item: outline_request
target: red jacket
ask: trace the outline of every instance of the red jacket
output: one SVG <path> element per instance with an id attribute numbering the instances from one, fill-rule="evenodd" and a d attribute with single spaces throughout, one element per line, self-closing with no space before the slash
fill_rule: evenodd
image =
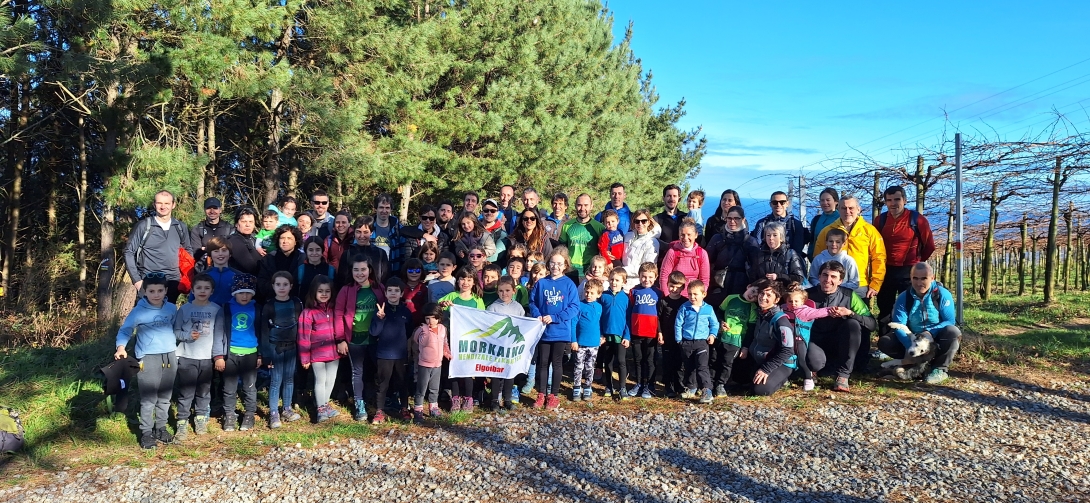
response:
<path id="1" fill-rule="evenodd" d="M 602 233 L 598 240 L 598 246 L 599 254 L 610 262 L 615 263 L 622 260 L 624 253 L 624 233 L 607 231 Z"/>
<path id="2" fill-rule="evenodd" d="M 706 251 L 696 243 L 692 249 L 687 251 L 683 249 L 680 240 L 673 242 L 663 258 L 660 269 L 659 286 L 661 292 L 668 292 L 668 277 L 674 271 L 678 271 L 686 276 L 686 284 L 681 293 L 684 297 L 688 298 L 688 283 L 698 278 L 705 284 L 705 292 L 712 289 L 710 281 L 711 277 L 709 256 Z"/>
<path id="3" fill-rule="evenodd" d="M 352 337 L 356 303 L 356 298 L 360 287 L 356 283 L 352 283 L 341 288 L 337 296 L 334 312 L 334 330 L 338 340 L 350 341 Z M 376 299 L 376 303 L 380 304 L 385 302 L 385 288 L 381 285 L 373 282 L 371 287 Z"/>
<path id="4" fill-rule="evenodd" d="M 878 229 L 883 239 L 886 251 L 886 267 L 910 266 L 922 261 L 928 260 L 935 250 L 933 235 L 928 220 L 921 214 L 917 218 L 918 237 L 910 225 L 910 210 L 906 209 L 898 218 L 886 213 L 885 225 Z"/>

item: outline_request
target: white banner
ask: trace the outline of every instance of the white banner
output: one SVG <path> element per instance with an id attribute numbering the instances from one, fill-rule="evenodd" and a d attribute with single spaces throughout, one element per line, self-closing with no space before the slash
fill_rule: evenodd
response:
<path id="1" fill-rule="evenodd" d="M 528 371 L 534 348 L 544 333 L 544 326 L 538 319 L 499 314 L 452 304 L 450 308 L 451 338 L 450 343 L 452 355 L 449 371 L 449 377 L 480 377 L 511 378 Z"/>

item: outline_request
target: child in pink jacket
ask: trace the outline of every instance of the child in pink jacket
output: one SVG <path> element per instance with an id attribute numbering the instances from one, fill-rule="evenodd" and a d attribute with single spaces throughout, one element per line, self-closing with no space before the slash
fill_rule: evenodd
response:
<path id="1" fill-rule="evenodd" d="M 423 421 L 423 412 L 425 392 L 431 416 L 436 417 L 441 415 L 438 403 L 439 385 L 443 359 L 451 359 L 451 354 L 445 326 L 441 324 L 442 318 L 442 309 L 435 303 L 429 303 L 423 308 L 424 318 L 424 323 L 413 333 L 411 341 L 411 351 L 415 353 L 416 367 L 416 390 L 414 406 L 414 421 L 418 423 Z"/>
<path id="2" fill-rule="evenodd" d="M 318 407 L 318 422 L 325 422 L 338 414 L 328 403 L 338 370 L 340 357 L 347 354 L 347 339 L 337 336 L 334 326 L 334 312 L 332 299 L 333 283 L 329 276 L 319 275 L 312 282 L 305 300 L 305 307 L 300 315 L 298 323 L 298 349 L 300 361 L 304 369 L 312 369 L 315 377 L 314 397 Z"/>

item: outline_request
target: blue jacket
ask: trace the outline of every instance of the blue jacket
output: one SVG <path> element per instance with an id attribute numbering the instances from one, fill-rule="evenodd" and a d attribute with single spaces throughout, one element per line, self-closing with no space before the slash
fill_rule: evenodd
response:
<path id="1" fill-rule="evenodd" d="M 601 339 L 602 305 L 598 302 L 580 302 L 580 309 L 576 325 L 576 329 L 572 342 L 576 342 L 581 347 L 600 347 Z"/>
<path id="2" fill-rule="evenodd" d="M 594 219 L 603 224 L 602 216 L 605 210 L 612 209 L 617 213 L 619 218 L 618 229 L 622 234 L 629 232 L 631 219 L 631 212 L 626 203 L 623 203 L 622 208 L 618 209 L 612 207 L 612 202 L 607 202 L 603 210 L 596 215 Z"/>
<path id="3" fill-rule="evenodd" d="M 599 300 L 603 307 L 603 313 L 601 319 L 601 328 L 602 334 L 615 336 L 619 336 L 624 340 L 631 340 L 631 334 L 628 326 L 627 319 L 630 298 L 628 294 L 621 292 L 615 294 L 610 290 L 606 290 L 602 295 Z"/>
<path id="4" fill-rule="evenodd" d="M 707 303 L 703 303 L 699 311 L 695 309 L 692 303 L 687 301 L 677 312 L 675 326 L 675 339 L 678 343 L 684 340 L 705 340 L 711 336 L 718 334 L 719 324 L 712 307 Z"/>
<path id="5" fill-rule="evenodd" d="M 384 308 L 385 314 L 384 318 L 373 317 L 370 329 L 370 333 L 374 341 L 375 358 L 389 360 L 407 359 L 408 355 L 408 339 L 413 328 L 412 323 L 412 314 L 403 301 L 395 307 L 387 303 Z"/>
<path id="6" fill-rule="evenodd" d="M 529 308 L 532 317 L 539 317 L 547 315 L 552 318 L 552 323 L 546 326 L 541 342 L 572 342 L 573 321 L 578 317 L 579 309 L 579 299 L 577 287 L 572 280 L 564 276 L 554 280 L 551 276 L 543 278 L 536 283 L 530 294 Z"/>
<path id="7" fill-rule="evenodd" d="M 949 291 L 937 283 L 933 283 L 930 291 L 921 298 L 916 295 L 914 289 L 910 288 L 898 296 L 892 312 L 891 322 L 905 325 L 916 334 L 925 331 L 933 333 L 956 323 L 956 312 L 952 295 Z M 907 348 L 911 346 L 913 342 L 912 336 L 900 330 L 895 330 L 896 334 L 901 343 Z M 913 302 L 908 301 L 910 295 Z M 936 306 L 936 296 L 938 301 Z"/>
<path id="8" fill-rule="evenodd" d="M 159 308 L 152 306 L 146 299 L 142 298 L 126 317 L 117 334 L 115 346 L 125 346 L 136 332 L 135 357 L 141 359 L 148 354 L 161 354 L 170 353 L 176 350 L 177 341 L 173 328 L 173 322 L 177 309 L 175 305 L 165 301 Z"/>

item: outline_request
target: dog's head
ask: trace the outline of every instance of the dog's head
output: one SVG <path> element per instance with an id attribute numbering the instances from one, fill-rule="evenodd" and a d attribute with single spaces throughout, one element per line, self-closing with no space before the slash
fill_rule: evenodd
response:
<path id="1" fill-rule="evenodd" d="M 916 358 L 931 353 L 934 347 L 934 342 L 932 337 L 927 333 L 922 333 L 913 335 L 913 343 L 906 351 L 906 357 L 911 358 Z"/>

